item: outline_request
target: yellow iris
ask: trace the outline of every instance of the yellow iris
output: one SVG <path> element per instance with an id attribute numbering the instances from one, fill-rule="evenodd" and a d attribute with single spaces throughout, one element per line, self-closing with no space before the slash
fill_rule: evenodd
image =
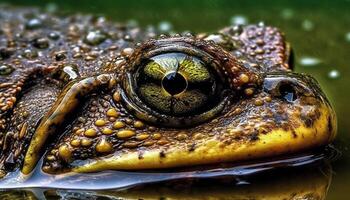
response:
<path id="1" fill-rule="evenodd" d="M 200 60 L 194 57 L 191 57 L 185 54 L 179 53 L 168 53 L 170 54 L 165 54 L 153 57 L 155 58 L 145 66 L 144 71 L 146 75 L 155 79 L 161 80 L 167 72 L 175 71 L 181 74 L 190 82 L 201 82 L 206 81 L 211 78 L 211 76 L 208 70 Z"/>
<path id="2" fill-rule="evenodd" d="M 140 96 L 150 107 L 163 113 L 177 115 L 190 114 L 200 110 L 204 107 L 214 92 L 215 88 L 215 79 L 203 62 L 197 58 L 183 53 L 167 53 L 152 57 L 148 63 L 140 70 L 137 83 Z"/>

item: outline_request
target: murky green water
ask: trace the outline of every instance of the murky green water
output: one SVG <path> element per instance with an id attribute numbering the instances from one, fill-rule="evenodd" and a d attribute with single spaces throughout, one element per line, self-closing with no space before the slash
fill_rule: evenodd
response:
<path id="1" fill-rule="evenodd" d="M 105 16 L 116 21 L 128 21 L 133 20 L 145 27 L 151 24 L 158 26 L 162 29 L 170 29 L 181 32 L 187 30 L 198 32 L 214 32 L 218 29 L 236 22 L 255 23 L 262 21 L 269 25 L 277 26 L 284 31 L 295 52 L 296 71 L 312 74 L 320 83 L 330 99 L 337 112 L 339 127 L 338 136 L 334 146 L 342 151 L 342 156 L 336 161 L 332 163 L 332 167 L 320 171 L 327 179 L 313 182 L 310 173 L 297 173 L 301 178 L 291 181 L 286 174 L 281 177 L 268 177 L 277 181 L 268 189 L 263 183 L 257 184 L 253 187 L 245 187 L 239 189 L 232 187 L 190 191 L 186 190 L 183 196 L 176 194 L 168 195 L 174 197 L 213 197 L 218 196 L 222 198 L 229 197 L 240 197 L 232 195 L 239 191 L 248 192 L 253 198 L 256 193 L 264 194 L 270 192 L 286 185 L 292 185 L 296 187 L 311 181 L 310 185 L 326 185 L 330 181 L 330 186 L 328 190 L 327 199 L 347 199 L 350 182 L 350 156 L 348 148 L 350 147 L 350 120 L 348 115 L 350 108 L 348 104 L 350 96 L 350 0 L 326 1 L 315 0 L 307 1 L 298 0 L 290 1 L 264 1 L 256 0 L 252 1 L 208 0 L 165 0 L 161 1 L 149 0 L 136 0 L 120 1 L 110 0 L 100 1 L 92 0 L 78 1 L 62 0 L 55 3 L 48 1 L 13 1 L 8 0 L 12 5 L 39 6 L 45 9 L 52 10 L 56 9 L 67 14 L 77 12 L 92 13 Z M 156 194 L 160 197 L 166 197 L 166 191 L 160 190 Z M 150 199 L 155 188 L 151 188 L 145 195 Z M 101 199 L 112 194 L 103 193 Z M 114 195 L 123 197 L 127 195 L 123 193 Z M 143 197 L 136 194 L 132 197 Z M 329 170 L 329 175 L 324 171 Z"/>

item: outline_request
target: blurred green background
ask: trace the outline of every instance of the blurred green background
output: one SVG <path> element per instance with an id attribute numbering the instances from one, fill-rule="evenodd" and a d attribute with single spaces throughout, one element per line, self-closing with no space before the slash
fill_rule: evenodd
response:
<path id="1" fill-rule="evenodd" d="M 165 30 L 172 30 L 176 32 L 188 31 L 199 32 L 214 32 L 223 27 L 238 23 L 257 23 L 262 21 L 266 24 L 278 27 L 285 33 L 295 52 L 296 71 L 310 74 L 317 78 L 330 99 L 336 110 L 339 121 L 339 135 L 334 145 L 343 152 L 342 158 L 333 163 L 333 178 L 327 199 L 346 199 L 350 183 L 350 157 L 349 153 L 350 141 L 349 131 L 350 127 L 350 105 L 348 105 L 350 96 L 350 0 L 344 0 L 325 1 L 319 0 L 295 0 L 291 1 L 255 0 L 165 0 L 161 1 L 151 0 L 129 0 L 125 1 L 107 0 L 102 1 L 90 0 L 76 0 L 44 1 L 34 0 L 30 1 L 22 0 L 10 0 L 6 1 L 0 0 L 12 5 L 27 6 L 37 6 L 48 11 L 56 11 L 65 15 L 79 12 L 106 16 L 109 20 L 136 23 L 143 27 L 154 25 L 158 28 Z"/>

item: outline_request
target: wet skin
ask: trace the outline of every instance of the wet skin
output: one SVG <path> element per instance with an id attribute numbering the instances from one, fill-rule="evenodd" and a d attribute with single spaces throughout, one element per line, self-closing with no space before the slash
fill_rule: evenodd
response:
<path id="1" fill-rule="evenodd" d="M 225 28 L 214 34 L 189 34 L 166 36 L 151 30 L 145 31 L 140 28 L 106 21 L 104 18 L 78 15 L 66 17 L 57 17 L 27 9 L 9 10 L 2 8 L 0 14 L 0 175 L 4 176 L 19 169 L 23 174 L 30 174 L 36 166 L 50 174 L 58 174 L 70 172 L 96 172 L 106 170 L 133 170 L 167 168 L 256 159 L 294 153 L 327 145 L 334 139 L 336 132 L 336 119 L 334 111 L 316 81 L 308 75 L 293 73 L 291 51 L 282 34 L 277 28 L 263 25 L 234 26 Z"/>

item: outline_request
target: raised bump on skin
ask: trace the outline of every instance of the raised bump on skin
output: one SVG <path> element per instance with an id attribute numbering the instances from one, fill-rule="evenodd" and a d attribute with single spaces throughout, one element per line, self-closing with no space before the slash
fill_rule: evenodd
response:
<path id="1" fill-rule="evenodd" d="M 34 168 L 42 153 L 42 149 L 46 141 L 49 136 L 54 134 L 58 127 L 64 122 L 66 117 L 70 113 L 79 105 L 80 101 L 79 97 L 83 97 L 94 91 L 104 85 L 108 85 L 108 81 L 112 79 L 112 75 L 98 75 L 100 76 L 87 78 L 77 81 L 75 81 L 70 84 L 68 84 L 58 98 L 54 105 L 44 117 L 36 130 L 31 141 L 24 159 L 24 164 L 22 169 L 22 173 L 29 174 Z M 82 146 L 89 145 L 88 142 L 82 141 Z"/>

